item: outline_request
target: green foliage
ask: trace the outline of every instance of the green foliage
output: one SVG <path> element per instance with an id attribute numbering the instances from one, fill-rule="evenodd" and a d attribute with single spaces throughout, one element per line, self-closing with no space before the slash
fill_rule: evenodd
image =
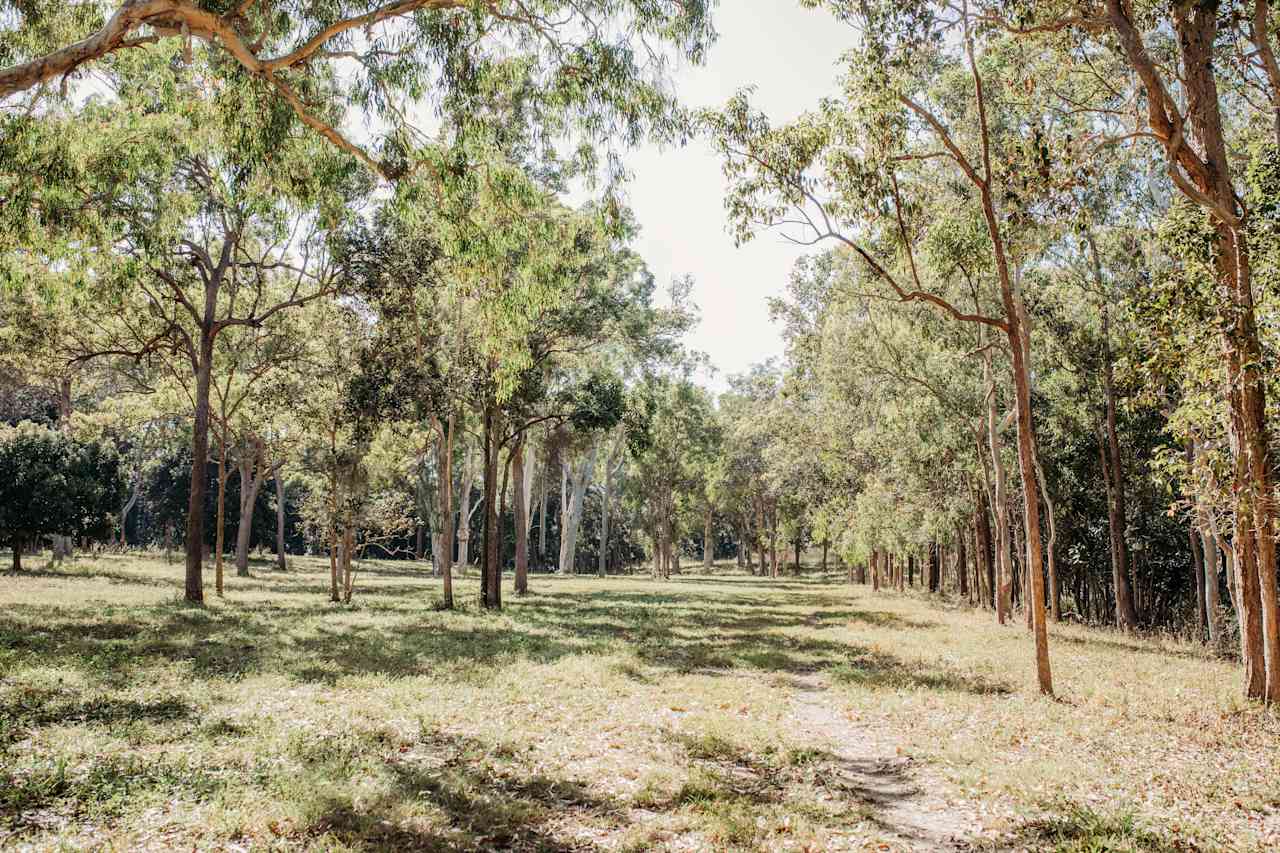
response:
<path id="1" fill-rule="evenodd" d="M 101 536 L 110 531 L 113 513 L 118 511 L 123 495 L 118 459 L 114 451 L 95 442 L 81 442 L 61 432 L 31 423 L 22 423 L 14 427 L 0 427 L 0 534 L 17 549 L 45 535 Z"/>

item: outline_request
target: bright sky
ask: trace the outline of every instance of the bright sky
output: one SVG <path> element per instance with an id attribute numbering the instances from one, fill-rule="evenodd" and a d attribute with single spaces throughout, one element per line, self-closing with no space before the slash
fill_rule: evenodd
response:
<path id="1" fill-rule="evenodd" d="M 719 373 L 706 384 L 722 391 L 726 374 L 742 372 L 754 363 L 782 353 L 780 330 L 769 321 L 766 298 L 783 293 L 793 262 L 806 251 L 769 232 L 736 249 L 722 205 L 725 186 L 720 160 L 705 142 L 697 141 L 682 149 L 666 150 L 650 147 L 631 153 L 626 161 L 633 174 L 627 194 L 643 230 L 636 247 L 662 286 L 678 275 L 692 274 L 696 281 L 694 296 L 703 317 L 689 345 L 708 354 Z M 688 106 L 720 106 L 745 85 L 757 87 L 752 102 L 775 122 L 785 121 L 816 105 L 821 97 L 835 93 L 838 56 L 850 47 L 852 32 L 825 12 L 801 9 L 797 0 L 724 0 L 714 17 L 720 37 L 704 67 L 681 70 L 675 77 L 676 91 Z"/>

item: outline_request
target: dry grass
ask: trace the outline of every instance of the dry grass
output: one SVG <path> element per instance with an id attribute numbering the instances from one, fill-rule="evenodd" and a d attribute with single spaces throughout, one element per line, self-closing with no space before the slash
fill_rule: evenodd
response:
<path id="1" fill-rule="evenodd" d="M 772 581 L 730 575 L 673 580 L 534 577 L 534 594 L 493 615 L 471 606 L 450 614 L 431 609 L 439 584 L 411 564 L 375 564 L 361 576 L 352 608 L 326 602 L 326 565 L 302 559 L 284 576 L 261 565 L 250 580 L 230 578 L 227 598 L 196 609 L 180 603 L 179 567 L 144 558 L 107 556 L 0 583 L 0 845 L 41 848 L 496 849 L 885 849 L 903 845 L 873 803 L 834 781 L 841 751 L 861 749 L 859 738 L 899 748 L 921 783 L 947 799 L 971 827 L 965 846 L 1076 850 L 1275 849 L 1278 825 L 1280 720 L 1237 699 L 1237 671 L 1192 649 L 1066 627 L 1054 633 L 1054 665 L 1062 699 L 1045 701 L 1033 693 L 1029 638 L 1020 627 L 997 628 L 987 616 L 812 579 Z M 831 685 L 822 696 L 850 727 L 818 742 L 796 727 L 792 699 L 798 675 Z M 474 582 L 463 580 L 461 599 L 474 600 Z"/>

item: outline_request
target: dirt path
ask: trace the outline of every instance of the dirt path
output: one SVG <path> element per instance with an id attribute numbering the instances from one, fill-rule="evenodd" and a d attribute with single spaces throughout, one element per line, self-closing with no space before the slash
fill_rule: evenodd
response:
<path id="1" fill-rule="evenodd" d="M 832 698 L 827 695 L 828 685 L 820 674 L 802 674 L 791 678 L 793 713 L 796 733 L 817 744 L 826 744 L 835 761 L 834 779 L 828 781 L 871 809 L 874 820 L 890 842 L 901 849 L 916 851 L 969 849 L 964 840 L 972 831 L 974 823 L 950 809 L 946 801 L 930 791 L 931 786 L 911 764 L 910 759 L 899 755 L 894 744 L 863 727 L 855 726 L 838 711 Z"/>

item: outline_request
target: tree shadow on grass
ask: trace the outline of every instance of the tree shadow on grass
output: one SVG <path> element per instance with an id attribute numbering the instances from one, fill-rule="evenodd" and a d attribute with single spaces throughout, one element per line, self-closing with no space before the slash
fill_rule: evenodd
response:
<path id="1" fill-rule="evenodd" d="M 913 662 L 904 661 L 889 653 L 864 647 L 848 646 L 846 658 L 827 670 L 827 675 L 837 684 L 892 690 L 910 689 L 964 693 L 980 696 L 999 696 L 1012 694 L 1014 687 L 1009 682 L 977 673 L 957 671 L 939 663 Z"/>
<path id="2" fill-rule="evenodd" d="M 598 850 L 596 843 L 559 834 L 554 829 L 569 819 L 615 823 L 624 805 L 594 794 L 581 784 L 522 767 L 488 745 L 470 738 L 436 732 L 425 736 L 410 748 L 388 758 L 382 766 L 391 776 L 391 788 L 378 796 L 356 800 L 341 794 L 329 794 L 311 807 L 316 816 L 302 832 L 309 836 L 326 836 L 354 848 L 373 850 L 501 850 L 563 853 Z M 405 814 L 420 816 L 406 820 Z"/>
<path id="3" fill-rule="evenodd" d="M 944 673 L 915 673 L 886 659 L 863 661 L 858 648 L 800 630 L 857 622 L 888 628 L 918 628 L 923 624 L 884 612 L 831 606 L 829 597 L 796 593 L 765 598 L 707 593 L 696 590 L 653 592 L 602 588 L 586 593 L 551 592 L 517 601 L 501 615 L 472 610 L 443 615 L 391 603 L 420 591 L 415 585 L 394 583 L 366 594 L 367 606 L 347 608 L 327 602 L 321 592 L 299 601 L 229 599 L 212 608 L 178 606 L 172 602 L 92 610 L 25 604 L 0 617 L 0 651 L 16 652 L 15 659 L 77 669 L 103 681 L 118 684 L 150 666 L 176 664 L 188 667 L 194 677 L 234 679 L 274 671 L 305 682 L 333 684 L 345 676 L 379 674 L 394 678 L 437 674 L 465 678 L 524 661 L 547 663 L 578 654 L 631 654 L 645 667 L 688 673 L 721 673 L 738 670 L 794 674 L 843 667 L 846 681 L 958 689 L 959 677 Z M 288 594 L 313 590 L 315 574 L 273 575 L 267 586 Z M 1004 687 L 979 682 L 970 692 L 999 693 Z M 335 613 L 342 616 L 339 624 L 329 624 Z"/>
<path id="4" fill-rule="evenodd" d="M 1137 653 L 1165 657 L 1174 657 L 1192 660 L 1207 660 L 1213 658 L 1208 646 L 1203 653 L 1187 649 L 1173 649 L 1150 644 L 1137 639 L 1129 640 L 1109 638 L 1105 635 L 1084 637 L 1055 633 L 1052 639 L 1056 642 L 1062 642 L 1094 649 Z"/>
<path id="5" fill-rule="evenodd" d="M 196 709 L 179 696 L 171 695 L 155 699 L 141 700 L 102 695 L 82 696 L 55 689 L 18 685 L 0 693 L 0 752 L 47 727 L 64 726 L 106 726 L 116 734 L 135 727 L 155 728 L 174 723 L 184 724 L 196 716 Z M 5 795 L 0 795 L 0 802 L 4 801 Z"/>

